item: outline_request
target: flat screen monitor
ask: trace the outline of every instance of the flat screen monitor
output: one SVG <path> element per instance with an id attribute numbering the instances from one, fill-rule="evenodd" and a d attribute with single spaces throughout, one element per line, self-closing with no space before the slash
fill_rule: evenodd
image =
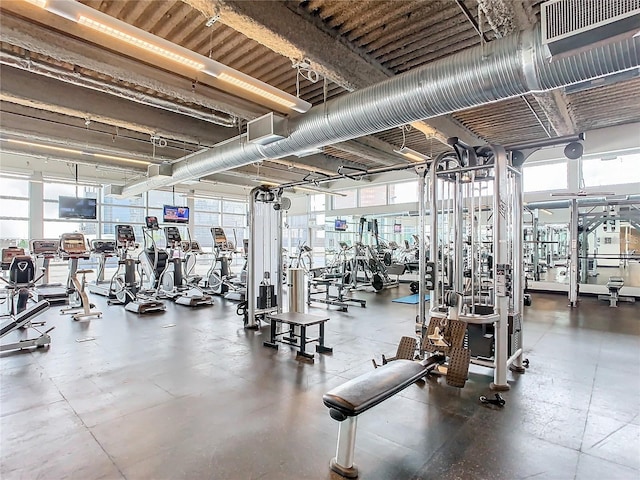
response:
<path id="1" fill-rule="evenodd" d="M 158 220 L 156 216 L 146 216 L 145 219 L 146 227 L 149 229 L 154 230 L 158 230 L 159 228 Z"/>
<path id="2" fill-rule="evenodd" d="M 335 232 L 336 231 L 346 231 L 347 229 L 347 222 L 346 220 L 336 219 L 334 223 Z"/>
<path id="3" fill-rule="evenodd" d="M 402 225 L 400 224 L 394 224 L 394 233 L 402 233 Z"/>
<path id="4" fill-rule="evenodd" d="M 90 198 L 83 198 L 60 196 L 59 199 L 59 218 L 63 219 L 97 219 L 97 200 Z"/>
<path id="5" fill-rule="evenodd" d="M 183 207 L 164 205 L 163 210 L 163 222 L 168 223 L 189 223 L 189 207 Z"/>

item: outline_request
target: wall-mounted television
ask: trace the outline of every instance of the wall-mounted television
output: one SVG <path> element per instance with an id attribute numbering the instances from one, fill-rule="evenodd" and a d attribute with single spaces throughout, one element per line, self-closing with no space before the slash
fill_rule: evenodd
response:
<path id="1" fill-rule="evenodd" d="M 334 223 L 335 232 L 336 231 L 346 231 L 347 229 L 347 222 L 346 220 L 336 219 Z"/>
<path id="2" fill-rule="evenodd" d="M 394 233 L 402 233 L 402 225 L 397 223 L 395 224 L 394 225 L 394 230 L 393 228 Z"/>
<path id="3" fill-rule="evenodd" d="M 183 207 L 164 205 L 163 208 L 163 222 L 168 223 L 189 223 L 189 207 Z"/>
<path id="4" fill-rule="evenodd" d="M 90 198 L 83 198 L 60 196 L 59 199 L 59 218 L 63 219 L 97 219 L 97 200 Z"/>

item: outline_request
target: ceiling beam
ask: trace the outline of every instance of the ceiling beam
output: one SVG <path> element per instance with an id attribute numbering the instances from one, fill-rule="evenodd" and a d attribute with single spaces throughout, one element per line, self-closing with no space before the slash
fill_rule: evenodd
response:
<path id="1" fill-rule="evenodd" d="M 394 72 L 387 68 L 342 36 L 336 31 L 327 27 L 322 21 L 296 5 L 288 7 L 286 2 L 262 2 L 239 0 L 182 0 L 209 18 L 219 14 L 221 22 L 273 51 L 294 61 L 309 59 L 312 69 L 349 91 L 363 88 L 380 82 L 394 76 Z M 450 122 L 444 123 L 437 119 L 429 119 L 428 124 L 439 130 L 443 137 L 455 136 L 469 140 L 471 135 L 478 142 L 477 137 L 464 127 Z"/>
<path id="2" fill-rule="evenodd" d="M 336 175 L 340 167 L 344 166 L 358 168 L 363 168 L 363 165 L 350 161 L 323 154 L 314 154 L 299 158 L 294 156 L 287 157 L 280 159 L 270 159 L 269 162 L 275 163 L 286 166 L 290 166 L 311 172 L 316 172 L 329 175 Z"/>
<path id="3" fill-rule="evenodd" d="M 180 142 L 167 141 L 167 145 L 163 147 L 156 146 L 155 151 L 148 135 L 91 121 L 88 126 L 83 119 L 4 102 L 0 102 L 0 110 L 2 114 L 2 122 L 0 129 L 3 135 L 25 139 L 29 138 L 47 143 L 57 143 L 61 145 L 72 142 L 82 143 L 86 146 L 93 146 L 106 150 L 110 149 L 126 151 L 134 155 L 157 159 L 162 161 L 171 160 L 182 157 L 186 153 L 197 150 L 197 146 Z"/>
<path id="4" fill-rule="evenodd" d="M 0 29 L 0 41 L 78 68 L 86 69 L 108 77 L 115 81 L 136 85 L 181 102 L 198 105 L 202 107 L 236 116 L 245 119 L 252 119 L 269 112 L 266 108 L 223 92 L 194 79 L 186 78 L 107 50 L 70 36 L 62 35 L 43 26 L 50 24 L 58 25 L 65 20 L 40 9 L 25 10 L 26 2 L 3 2 L 2 7 L 2 29 Z M 7 7 L 18 13 L 32 17 L 44 25 L 39 25 L 14 16 L 6 12 Z M 80 37 L 81 31 L 75 34 Z"/>
<path id="5" fill-rule="evenodd" d="M 73 85 L 51 78 L 4 65 L 1 67 L 2 81 L 2 90 L 0 94 L 0 100 L 11 103 L 21 105 L 83 119 L 151 135 L 158 135 L 164 138 L 196 144 L 211 146 L 232 136 L 236 133 L 235 129 L 223 127 L 175 113 L 119 98 L 109 94 Z"/>
<path id="6" fill-rule="evenodd" d="M 478 0 L 478 4 L 492 29 L 500 37 L 504 37 L 519 30 L 530 29 L 536 24 L 537 20 L 532 8 L 532 1 L 515 2 L 511 0 Z M 560 90 L 533 94 L 533 96 L 544 113 L 550 125 L 559 137 L 578 133 L 577 125 L 568 106 L 567 98 L 564 92 Z"/>
<path id="7" fill-rule="evenodd" d="M 368 160 L 373 161 L 385 166 L 391 166 L 405 163 L 409 163 L 407 159 L 401 155 L 393 152 L 393 147 L 385 142 L 377 139 L 364 137 L 357 140 L 352 140 L 331 145 L 331 148 L 353 155 L 359 156 Z M 377 148 L 381 146 L 383 148 Z"/>

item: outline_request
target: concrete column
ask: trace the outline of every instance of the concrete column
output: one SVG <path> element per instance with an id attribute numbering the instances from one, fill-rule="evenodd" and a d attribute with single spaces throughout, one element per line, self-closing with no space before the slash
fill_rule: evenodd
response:
<path id="1" fill-rule="evenodd" d="M 34 172 L 29 183 L 29 240 L 36 238 L 43 238 L 44 233 L 43 220 L 43 179 L 42 172 Z"/>

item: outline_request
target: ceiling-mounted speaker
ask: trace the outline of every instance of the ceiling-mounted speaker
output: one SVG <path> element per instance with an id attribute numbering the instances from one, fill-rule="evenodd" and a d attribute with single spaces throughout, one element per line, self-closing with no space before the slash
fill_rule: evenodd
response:
<path id="1" fill-rule="evenodd" d="M 568 159 L 575 160 L 582 157 L 584 148 L 582 144 L 578 142 L 571 142 L 565 146 L 564 150 L 564 154 Z"/>

